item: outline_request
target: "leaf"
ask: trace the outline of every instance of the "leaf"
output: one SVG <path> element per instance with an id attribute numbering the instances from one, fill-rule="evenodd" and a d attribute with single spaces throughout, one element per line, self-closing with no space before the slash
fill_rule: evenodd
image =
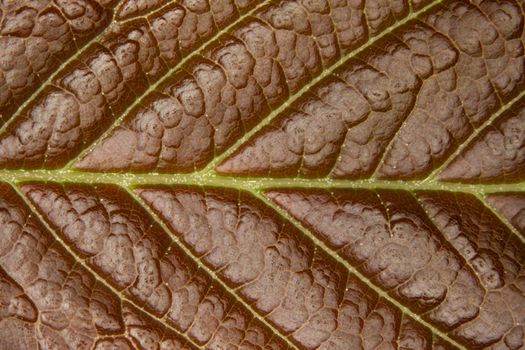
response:
<path id="1" fill-rule="evenodd" d="M 525 349 L 525 119 L 524 2 L 517 0 L 324 0 L 270 1 L 233 0 L 161 1 L 156 0 L 74 1 L 0 3 L 0 104 L 1 108 L 0 147 L 0 349 L 417 349 Z"/>

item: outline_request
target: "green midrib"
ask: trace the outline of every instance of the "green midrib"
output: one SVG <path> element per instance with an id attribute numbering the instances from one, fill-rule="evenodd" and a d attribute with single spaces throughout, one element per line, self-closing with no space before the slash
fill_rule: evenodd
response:
<path id="1" fill-rule="evenodd" d="M 0 170 L 0 180 L 14 184 L 33 181 L 66 183 L 85 183 L 89 184 L 104 183 L 130 187 L 137 185 L 152 184 L 185 185 L 219 187 L 250 191 L 256 191 L 268 188 L 290 187 L 305 188 L 343 188 L 394 189 L 411 191 L 418 190 L 435 190 L 453 192 L 464 192 L 479 195 L 496 192 L 525 192 L 525 181 L 512 183 L 494 183 L 474 184 L 440 181 L 436 179 L 410 180 L 385 180 L 375 179 L 347 180 L 324 178 L 297 178 L 245 177 L 223 176 L 210 171 L 187 174 L 151 173 L 111 173 L 89 172 L 62 169 L 58 170 Z"/>

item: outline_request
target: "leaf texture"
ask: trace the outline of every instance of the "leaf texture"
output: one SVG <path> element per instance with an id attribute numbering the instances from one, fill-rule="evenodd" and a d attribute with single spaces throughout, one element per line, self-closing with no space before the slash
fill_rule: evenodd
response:
<path id="1" fill-rule="evenodd" d="M 522 15 L 518 6 L 507 6 L 506 21 L 502 22 L 494 12 L 502 9 L 493 2 L 482 2 L 478 5 L 459 2 L 448 2 L 408 25 L 395 31 L 375 47 L 365 50 L 356 62 L 351 60 L 309 92 L 313 95 L 304 95 L 252 138 L 217 168 L 221 172 L 231 174 L 326 176 L 340 178 L 360 178 L 372 176 L 391 179 L 424 177 L 451 155 L 455 148 L 480 127 L 494 113 L 523 87 L 523 68 Z M 478 171 L 473 170 L 464 177 L 486 178 Z M 517 144 L 523 144 L 523 132 L 518 131 Z M 509 171 L 501 164 L 493 166 L 499 171 Z M 465 169 L 465 164 L 458 164 L 459 171 Z"/>
<path id="2" fill-rule="evenodd" d="M 518 192 L 513 192 L 509 193 L 495 193 L 487 195 L 487 201 L 510 223 L 520 232 L 522 236 L 525 236 L 525 194 Z"/>
<path id="3" fill-rule="evenodd" d="M 166 350 L 207 349 L 380 350 L 525 349 L 525 270 L 525 2 L 519 0 L 105 0 L 0 1 L 0 350 Z"/>
<path id="4" fill-rule="evenodd" d="M 168 323 L 200 345 L 207 344 L 211 347 L 225 348 L 228 343 L 241 347 L 246 343 L 258 348 L 286 349 L 285 343 L 272 341 L 272 334 L 260 326 L 252 314 L 245 312 L 236 300 L 229 295 L 178 248 L 172 244 L 170 237 L 152 222 L 151 218 L 121 189 L 111 186 L 70 186 L 63 188 L 56 186 L 25 185 L 22 189 L 48 219 L 53 228 L 75 253 L 100 276 L 106 278 L 109 284 L 159 318 Z M 241 336 L 236 339 L 230 336 L 236 333 Z M 244 335 L 253 338 L 244 340 Z"/>
<path id="5" fill-rule="evenodd" d="M 20 105 L 61 63 L 72 55 L 81 47 L 92 39 L 111 22 L 112 10 L 115 4 L 115 0 L 103 0 L 99 1 L 85 0 L 70 1 L 66 0 L 52 1 L 48 0 L 34 1 L 22 0 L 20 1 L 3 1 L 0 10 L 0 50 L 2 54 L 2 60 L 0 64 L 0 107 L 2 111 L 0 115 L 0 126 L 4 123 Z"/>
<path id="6" fill-rule="evenodd" d="M 112 346 L 123 349 L 131 348 L 132 340 L 138 343 L 145 342 L 170 343 L 173 348 L 192 348 L 182 339 L 124 302 L 71 257 L 64 247 L 59 246 L 53 236 L 38 221 L 31 217 L 30 211 L 10 187 L 2 184 L 2 196 L 0 200 L 2 226 L 2 252 L 0 260 L 2 287 L 2 297 L 6 302 L 2 304 L 2 321 L 4 325 L 2 333 L 2 345 L 3 349 L 16 348 L 85 348 L 106 349 Z"/>
<path id="7" fill-rule="evenodd" d="M 514 235 L 471 195 L 439 192 L 419 192 L 414 195 L 397 191 L 365 191 L 311 192 L 305 193 L 279 190 L 268 192 L 268 196 L 287 210 L 346 260 L 357 267 L 367 276 L 372 276 L 374 282 L 408 304 L 417 312 L 423 312 L 424 317 L 438 324 L 464 340 L 478 347 L 496 340 L 512 343 L 515 321 L 521 324 L 525 309 L 525 296 L 520 282 L 523 278 L 520 263 L 525 258 L 525 250 L 518 237 Z M 504 300 L 509 301 L 509 308 L 503 309 Z"/>

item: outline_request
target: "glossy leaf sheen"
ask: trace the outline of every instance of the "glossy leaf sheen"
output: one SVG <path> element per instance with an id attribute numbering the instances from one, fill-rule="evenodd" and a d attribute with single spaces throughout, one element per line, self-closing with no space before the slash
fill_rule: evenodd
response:
<path id="1" fill-rule="evenodd" d="M 17 0 L 0 4 L 0 350 L 25 349 L 147 350 L 190 349 L 342 349 L 433 349 L 525 349 L 525 14 L 525 3 L 520 0 L 180 0 Z"/>

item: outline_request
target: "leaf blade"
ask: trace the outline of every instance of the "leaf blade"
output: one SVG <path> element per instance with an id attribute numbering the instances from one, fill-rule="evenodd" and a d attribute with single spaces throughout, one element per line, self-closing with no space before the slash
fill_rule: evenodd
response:
<path id="1" fill-rule="evenodd" d="M 521 221 L 523 186 L 520 113 L 525 64 L 522 0 L 393 0 L 297 0 L 257 3 L 247 0 L 205 0 L 161 3 L 155 0 L 124 0 L 111 4 L 116 14 L 107 29 L 76 53 L 25 102 L 21 111 L 0 130 L 0 140 L 9 133 L 12 141 L 0 143 L 10 159 L 0 165 L 0 293 L 1 338 L 17 348 L 124 348 L 180 348 L 335 349 L 384 347 L 402 349 L 520 348 L 525 342 L 522 316 L 525 293 L 520 282 L 525 259 Z M 257 144 L 251 142 L 269 131 L 284 130 L 280 140 L 270 138 L 271 160 L 284 164 L 261 162 L 261 148 L 245 159 L 252 163 L 242 172 L 221 176 L 222 160 Z M 90 169 L 78 170 L 74 165 L 116 132 L 121 133 Z M 435 175 L 452 164 L 456 173 L 464 173 L 457 159 L 466 159 L 478 170 L 449 181 Z M 292 163 L 283 162 L 284 144 L 299 157 Z M 10 24 L 3 20 L 5 5 L 0 5 L 0 37 Z M 101 321 L 114 325 L 112 331 L 96 328 Z M 348 137 L 358 142 L 348 147 Z M 8 85 L 17 80 L 8 74 Z"/>

